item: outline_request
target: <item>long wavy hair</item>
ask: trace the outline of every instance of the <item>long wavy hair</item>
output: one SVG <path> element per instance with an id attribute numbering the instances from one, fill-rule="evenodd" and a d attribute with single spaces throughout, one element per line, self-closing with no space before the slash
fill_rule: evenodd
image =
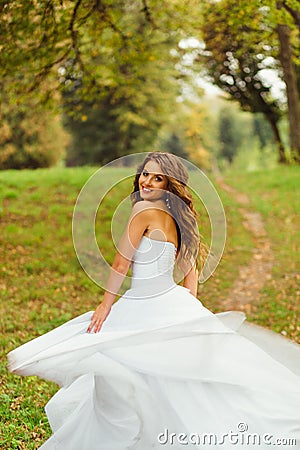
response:
<path id="1" fill-rule="evenodd" d="M 151 152 L 146 157 L 137 170 L 133 184 L 133 190 L 130 196 L 133 205 L 137 202 L 142 200 L 139 188 L 139 179 L 144 167 L 148 161 L 154 161 L 160 166 L 162 173 L 167 177 L 167 188 L 163 198 L 169 197 L 170 212 L 176 223 L 178 238 L 178 244 L 179 252 L 177 261 L 185 274 L 195 263 L 198 270 L 201 272 L 207 252 L 207 247 L 201 243 L 197 220 L 198 214 L 194 207 L 191 193 L 187 185 L 188 181 L 188 173 L 186 168 L 180 158 L 173 154 L 165 152 Z M 166 194 L 168 190 L 172 195 Z"/>

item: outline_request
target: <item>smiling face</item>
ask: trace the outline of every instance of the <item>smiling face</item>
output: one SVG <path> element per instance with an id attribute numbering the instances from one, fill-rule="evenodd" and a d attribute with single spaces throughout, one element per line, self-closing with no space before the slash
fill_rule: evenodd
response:
<path id="1" fill-rule="evenodd" d="M 139 180 L 139 186 L 140 194 L 141 198 L 145 200 L 154 201 L 162 198 L 164 194 L 167 189 L 168 181 L 166 176 L 162 172 L 161 168 L 157 162 L 153 160 L 149 160 L 145 165 L 140 175 Z"/>

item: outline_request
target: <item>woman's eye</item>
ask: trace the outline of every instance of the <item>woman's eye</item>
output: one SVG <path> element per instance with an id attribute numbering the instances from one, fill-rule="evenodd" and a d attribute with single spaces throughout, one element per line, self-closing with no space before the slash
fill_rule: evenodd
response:
<path id="1" fill-rule="evenodd" d="M 156 181 L 160 181 L 159 182 L 163 181 L 162 177 L 158 176 L 155 177 Z M 142 174 L 145 178 L 146 177 L 150 174 L 146 171 L 143 171 Z"/>

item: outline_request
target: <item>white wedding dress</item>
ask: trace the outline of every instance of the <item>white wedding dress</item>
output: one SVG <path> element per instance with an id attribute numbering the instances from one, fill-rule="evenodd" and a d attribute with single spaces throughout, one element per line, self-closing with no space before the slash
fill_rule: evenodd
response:
<path id="1" fill-rule="evenodd" d="M 199 448 L 216 449 L 268 449 L 273 448 L 300 449 L 300 405 L 299 346 L 270 332 L 256 331 L 246 323 L 244 312 L 232 311 L 214 314 L 207 309 L 188 290 L 174 282 L 173 273 L 176 249 L 173 243 L 154 240 L 143 236 L 133 258 L 131 287 L 113 306 L 99 333 L 86 333 L 93 311 L 88 312 L 21 346 L 9 353 L 9 370 L 20 375 L 36 375 L 55 382 L 62 388 L 51 398 L 45 409 L 54 434 L 39 448 L 45 450 L 134 450 Z"/>

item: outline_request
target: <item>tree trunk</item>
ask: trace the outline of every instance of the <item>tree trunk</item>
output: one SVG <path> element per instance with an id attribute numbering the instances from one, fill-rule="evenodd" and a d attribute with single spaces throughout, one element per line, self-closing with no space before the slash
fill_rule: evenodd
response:
<path id="1" fill-rule="evenodd" d="M 278 157 L 277 161 L 282 164 L 286 164 L 287 160 L 283 143 L 281 139 L 279 131 L 276 120 L 270 119 L 270 116 L 266 116 L 266 117 L 270 124 L 272 129 L 276 144 L 278 152 Z"/>
<path id="2" fill-rule="evenodd" d="M 300 164 L 300 111 L 299 94 L 297 86 L 297 80 L 296 73 L 292 58 L 292 51 L 290 43 L 290 27 L 284 24 L 278 24 L 277 31 L 280 45 L 279 56 L 283 71 L 283 75 L 286 86 L 288 105 L 288 115 L 290 135 L 290 145 L 292 158 Z"/>

